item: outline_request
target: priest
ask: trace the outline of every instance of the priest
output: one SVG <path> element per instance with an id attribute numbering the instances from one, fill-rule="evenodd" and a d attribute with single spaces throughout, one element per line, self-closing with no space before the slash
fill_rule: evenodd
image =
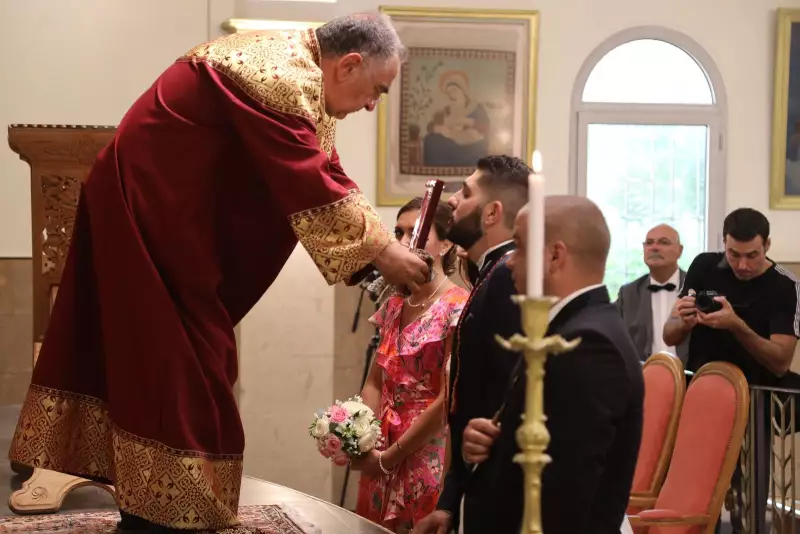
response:
<path id="1" fill-rule="evenodd" d="M 245 437 L 232 390 L 238 374 L 234 327 L 272 284 L 298 242 L 305 248 L 327 283 L 353 283 L 376 266 L 388 282 L 413 288 L 429 277 L 427 263 L 395 241 L 361 192 L 343 171 L 334 144 L 336 120 L 363 109 L 372 111 L 398 73 L 404 50 L 388 18 L 351 14 L 317 28 L 271 36 L 257 32 L 231 35 L 193 48 L 171 65 L 125 114 L 113 141 L 101 151 L 82 189 L 70 249 L 51 319 L 10 449 L 11 461 L 115 484 L 124 529 L 175 530 L 221 529 L 236 524 Z"/>

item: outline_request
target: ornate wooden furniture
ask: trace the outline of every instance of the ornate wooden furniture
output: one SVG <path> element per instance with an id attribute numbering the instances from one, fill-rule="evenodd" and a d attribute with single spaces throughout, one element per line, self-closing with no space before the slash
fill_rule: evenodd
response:
<path id="1" fill-rule="evenodd" d="M 35 365 L 48 323 L 51 309 L 56 296 L 73 227 L 81 184 L 86 178 L 99 151 L 111 141 L 116 131 L 115 126 L 11 125 L 8 130 L 9 146 L 30 166 L 31 176 L 34 339 L 33 337 L 33 359 Z M 9 508 L 18 513 L 46 513 L 58 511 L 66 494 L 73 489 L 85 485 L 95 485 L 114 493 L 113 487 L 92 482 L 88 480 L 41 469 L 35 469 L 32 476 L 23 484 L 23 488 L 9 496 Z"/>
<path id="2" fill-rule="evenodd" d="M 747 425 L 749 410 L 749 388 L 743 373 L 735 366 L 722 362 L 713 362 L 702 366 L 694 376 L 687 390 L 681 412 L 673 455 L 665 481 L 656 499 L 647 509 L 629 517 L 629 521 L 636 531 L 641 527 L 648 527 L 648 534 L 712 534 L 736 465 Z"/>
<path id="3" fill-rule="evenodd" d="M 628 514 L 635 514 L 653 504 L 658 495 L 666 475 L 673 449 L 677 432 L 677 427 L 686 389 L 683 363 L 670 353 L 659 352 L 648 358 L 643 367 L 643 372 L 645 389 L 642 440 L 632 486 Z"/>

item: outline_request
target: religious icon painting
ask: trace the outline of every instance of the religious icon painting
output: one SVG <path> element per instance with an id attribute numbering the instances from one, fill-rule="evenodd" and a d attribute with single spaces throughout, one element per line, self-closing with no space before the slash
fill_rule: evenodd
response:
<path id="1" fill-rule="evenodd" d="M 397 206 L 420 194 L 427 180 L 438 179 L 447 182 L 446 192 L 457 190 L 464 178 L 473 172 L 479 158 L 492 154 L 509 154 L 528 160 L 534 149 L 538 20 L 537 12 L 382 7 L 381 11 L 391 18 L 408 52 L 406 60 L 388 95 L 381 100 L 378 111 L 378 206 Z"/>
<path id="2" fill-rule="evenodd" d="M 777 37 L 775 63 L 771 173 L 770 188 L 770 209 L 800 209 L 800 9 L 779 9 L 777 15 Z"/>

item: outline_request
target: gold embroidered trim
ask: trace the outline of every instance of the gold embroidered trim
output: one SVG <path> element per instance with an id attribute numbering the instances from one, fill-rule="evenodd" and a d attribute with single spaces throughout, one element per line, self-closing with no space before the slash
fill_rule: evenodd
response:
<path id="1" fill-rule="evenodd" d="M 393 239 L 387 228 L 383 225 L 378 215 L 360 191 L 352 190 L 348 196 L 334 203 L 294 214 L 289 219 L 295 233 L 312 258 L 325 279 L 331 285 L 347 279 L 374 260 L 375 256 Z"/>
<path id="2" fill-rule="evenodd" d="M 336 120 L 325 112 L 320 52 L 314 29 L 309 29 L 301 32 L 280 32 L 279 37 L 269 36 L 263 32 L 234 33 L 195 47 L 177 60 L 187 62 L 204 63 L 228 78 L 258 103 L 270 109 L 307 118 L 315 124 L 317 137 L 321 149 L 330 156 L 334 147 Z"/>
<path id="3" fill-rule="evenodd" d="M 23 407 L 9 454 L 10 459 L 25 465 L 111 481 L 115 486 L 119 505 L 123 510 L 158 524 L 174 528 L 219 529 L 236 525 L 242 470 L 242 455 L 210 455 L 192 451 L 176 450 L 158 442 L 133 435 L 115 426 L 111 420 L 104 402 L 92 397 L 31 385 Z"/>

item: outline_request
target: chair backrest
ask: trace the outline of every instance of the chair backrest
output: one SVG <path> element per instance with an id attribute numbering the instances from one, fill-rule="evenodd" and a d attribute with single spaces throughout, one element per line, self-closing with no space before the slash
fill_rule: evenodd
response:
<path id="1" fill-rule="evenodd" d="M 696 534 L 713 532 L 728 487 L 738 458 L 747 424 L 749 409 L 749 390 L 745 377 L 737 367 L 723 362 L 713 362 L 702 366 L 694 376 L 686 393 L 679 421 L 675 445 L 669 470 L 653 509 L 668 509 L 684 516 L 708 515 L 710 520 L 705 526 L 669 527 L 651 527 L 648 534 Z"/>
<path id="2" fill-rule="evenodd" d="M 643 367 L 644 387 L 644 414 L 641 444 L 631 491 L 635 495 L 655 497 L 659 492 L 667 472 L 675 441 L 679 419 L 686 389 L 683 363 L 676 357 L 666 352 L 659 352 L 648 358 Z"/>

